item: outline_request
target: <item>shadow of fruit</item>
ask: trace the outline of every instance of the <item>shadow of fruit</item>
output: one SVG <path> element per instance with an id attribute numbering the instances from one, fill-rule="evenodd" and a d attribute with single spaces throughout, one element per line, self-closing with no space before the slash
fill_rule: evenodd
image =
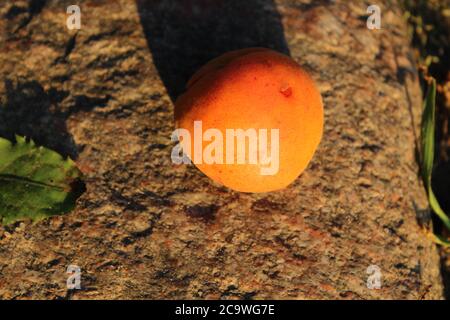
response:
<path id="1" fill-rule="evenodd" d="M 305 170 L 321 140 L 323 128 L 323 109 L 321 96 L 313 81 L 301 67 L 289 57 L 274 51 L 262 48 L 248 48 L 227 53 L 209 62 L 196 73 L 188 83 L 186 92 L 177 99 L 175 106 L 175 116 L 176 126 L 189 134 L 189 138 L 184 135 L 179 139 L 185 153 L 203 173 L 215 181 L 235 190 L 245 192 L 267 192 L 285 188 Z"/>

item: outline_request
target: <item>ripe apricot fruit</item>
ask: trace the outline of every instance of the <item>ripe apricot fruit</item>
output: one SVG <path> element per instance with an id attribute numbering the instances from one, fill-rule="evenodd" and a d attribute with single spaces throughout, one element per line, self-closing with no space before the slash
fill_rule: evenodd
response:
<path id="1" fill-rule="evenodd" d="M 235 190 L 243 192 L 267 192 L 285 188 L 305 170 L 321 140 L 323 129 L 323 108 L 321 96 L 313 81 L 303 69 L 289 57 L 275 51 L 263 48 L 248 48 L 227 53 L 209 62 L 193 75 L 187 85 L 186 92 L 179 97 L 175 104 L 175 121 L 180 133 L 180 144 L 184 152 L 202 172 L 215 181 Z"/>

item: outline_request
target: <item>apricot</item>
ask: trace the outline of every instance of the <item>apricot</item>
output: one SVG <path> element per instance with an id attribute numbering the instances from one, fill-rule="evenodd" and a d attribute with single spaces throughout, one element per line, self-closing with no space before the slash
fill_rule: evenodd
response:
<path id="1" fill-rule="evenodd" d="M 186 91 L 175 101 L 175 124 L 181 134 L 180 144 L 184 152 L 203 173 L 213 180 L 235 190 L 243 192 L 268 192 L 285 188 L 303 172 L 312 158 L 321 140 L 323 129 L 323 106 L 320 93 L 310 76 L 291 58 L 275 51 L 263 48 L 248 48 L 227 53 L 209 62 L 193 75 L 187 85 Z M 236 133 L 242 134 L 240 139 Z"/>

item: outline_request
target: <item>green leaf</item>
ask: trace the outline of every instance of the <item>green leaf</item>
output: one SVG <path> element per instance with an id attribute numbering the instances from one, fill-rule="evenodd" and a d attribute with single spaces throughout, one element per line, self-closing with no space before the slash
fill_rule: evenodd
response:
<path id="1" fill-rule="evenodd" d="M 65 160 L 57 153 L 43 147 L 36 147 L 33 141 L 27 142 L 25 138 L 16 136 L 16 144 L 0 137 L 0 223 L 7 224 L 28 218 L 37 221 L 50 216 L 68 212 L 74 208 L 76 200 L 83 190 L 79 188 L 81 173 L 76 167 L 73 161 L 69 159 Z"/>

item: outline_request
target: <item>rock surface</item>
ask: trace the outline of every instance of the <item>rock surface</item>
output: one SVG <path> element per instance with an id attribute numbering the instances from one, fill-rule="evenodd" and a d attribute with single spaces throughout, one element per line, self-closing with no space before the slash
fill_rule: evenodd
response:
<path id="1" fill-rule="evenodd" d="M 0 299 L 127 298 L 148 299 L 204 298 L 373 299 L 420 299 L 443 298 L 437 249 L 424 235 L 417 223 L 416 214 L 427 208 L 423 188 L 419 183 L 414 140 L 421 109 L 420 92 L 414 67 L 410 60 L 407 32 L 398 7 L 382 7 L 382 30 L 366 29 L 367 5 L 360 1 L 253 0 L 249 1 L 172 1 L 91 0 L 79 1 L 82 12 L 82 29 L 70 31 L 66 26 L 66 9 L 73 1 L 18 0 L 0 2 L 0 136 L 12 138 L 14 133 L 30 136 L 39 143 L 72 157 L 84 173 L 87 191 L 79 200 L 75 211 L 34 224 L 23 222 L 0 228 Z M 214 184 L 192 166 L 174 166 L 170 159 L 173 124 L 173 101 L 192 71 L 210 58 L 228 50 L 247 46 L 266 46 L 288 53 L 309 71 L 318 84 L 324 99 L 326 122 L 323 140 L 307 171 L 285 190 L 268 194 L 241 194 Z M 81 290 L 68 290 L 66 269 L 70 264 L 81 267 Z M 367 289 L 367 267 L 377 265 L 381 272 L 382 287 L 378 290 Z"/>

